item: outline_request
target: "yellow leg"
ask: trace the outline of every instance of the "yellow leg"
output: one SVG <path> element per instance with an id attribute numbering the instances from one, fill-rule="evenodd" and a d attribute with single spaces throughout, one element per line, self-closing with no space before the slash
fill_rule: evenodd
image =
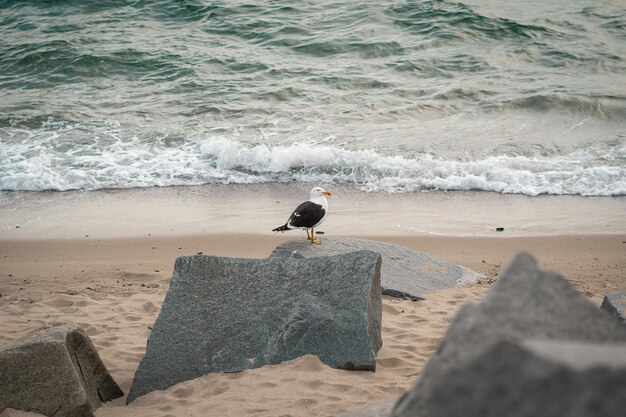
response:
<path id="1" fill-rule="evenodd" d="M 321 242 L 320 240 L 316 238 L 315 233 L 313 227 L 311 230 L 311 243 L 314 244 L 321 244 Z"/>
<path id="2" fill-rule="evenodd" d="M 312 240 L 312 238 L 309 232 L 309 229 L 305 229 L 305 230 L 307 234 L 307 238 L 308 240 Z"/>

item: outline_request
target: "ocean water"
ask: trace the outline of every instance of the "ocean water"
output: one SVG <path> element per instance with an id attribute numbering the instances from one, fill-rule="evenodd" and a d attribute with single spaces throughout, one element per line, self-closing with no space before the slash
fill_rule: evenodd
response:
<path id="1" fill-rule="evenodd" d="M 617 196 L 626 195 L 626 3 L 622 0 L 569 0 L 512 2 L 504 0 L 424 1 L 349 1 L 327 0 L 293 1 L 0 1 L 0 190 L 84 190 L 220 183 L 308 182 L 354 184 L 358 189 L 388 192 L 409 192 L 417 190 L 484 190 L 503 193 Z"/>

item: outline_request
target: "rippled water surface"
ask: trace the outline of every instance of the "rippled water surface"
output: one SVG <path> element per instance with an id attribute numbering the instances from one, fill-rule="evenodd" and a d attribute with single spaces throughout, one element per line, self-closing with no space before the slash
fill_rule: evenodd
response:
<path id="1" fill-rule="evenodd" d="M 423 189 L 471 189 L 530 194 L 626 195 L 626 7 L 622 1 L 573 0 L 509 2 L 504 0 L 434 1 L 319 1 L 214 2 L 171 1 L 0 1 L 0 190 L 92 189 L 230 182 L 304 181 L 354 183 L 364 189 L 396 192 Z"/>

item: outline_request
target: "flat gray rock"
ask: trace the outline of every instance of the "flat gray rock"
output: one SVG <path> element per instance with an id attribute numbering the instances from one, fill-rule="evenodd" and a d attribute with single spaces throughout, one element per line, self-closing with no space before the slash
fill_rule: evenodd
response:
<path id="1" fill-rule="evenodd" d="M 291 240 L 279 245 L 269 257 L 306 258 L 342 254 L 360 250 L 369 250 L 380 254 L 382 258 L 381 281 L 382 294 L 416 300 L 427 298 L 428 293 L 451 287 L 460 283 L 475 282 L 482 276 L 467 268 L 441 260 L 434 256 L 420 252 L 392 243 L 353 238 L 322 238 L 322 245 L 312 245 L 309 241 L 304 239 Z"/>
<path id="2" fill-rule="evenodd" d="M 37 332 L 27 337 L 0 346 L 0 413 L 7 409 L 22 410 L 49 416 L 92 417 L 94 410 L 104 402 L 120 397 L 124 395 L 107 370 L 90 340 L 79 326 L 72 325 L 62 325 Z"/>
<path id="3" fill-rule="evenodd" d="M 619 293 L 610 293 L 605 296 L 601 305 L 601 308 L 606 311 L 620 319 L 622 323 L 626 324 L 626 293 L 623 292 Z"/>
<path id="4" fill-rule="evenodd" d="M 177 383 L 214 372 L 235 372 L 292 359 L 308 354 L 317 355 L 321 361 L 332 367 L 353 370 L 375 370 L 376 354 L 382 345 L 381 332 L 382 303 L 380 288 L 380 256 L 369 250 L 349 254 L 308 259 L 271 258 L 259 260 L 203 256 L 181 257 L 177 259 L 169 290 L 148 342 L 146 353 L 136 372 L 127 403 L 146 393 L 167 388 Z"/>
<path id="5" fill-rule="evenodd" d="M 586 351 L 602 352 L 606 345 L 619 345 L 618 350 L 626 347 L 626 327 L 605 312 L 599 309 L 555 273 L 539 270 L 534 259 L 526 254 L 520 254 L 504 272 L 481 303 L 464 305 L 456 315 L 441 343 L 437 352 L 427 363 L 413 388 L 398 401 L 392 415 L 396 417 L 421 416 L 442 416 L 451 410 L 466 410 L 460 414 L 446 414 L 450 416 L 461 415 L 469 417 L 506 415 L 510 417 L 525 416 L 607 416 L 611 414 L 577 414 L 569 408 L 569 414 L 558 408 L 562 403 L 558 397 L 563 394 L 557 389 L 532 390 L 533 382 L 557 366 L 573 375 L 578 372 L 576 362 L 584 363 Z M 537 357 L 537 347 L 509 347 L 526 343 L 530 339 L 559 342 L 559 347 L 553 351 L 553 356 L 565 355 L 570 346 L 575 354 L 569 364 L 553 357 L 536 368 L 534 359 L 524 359 Z M 567 385 L 584 403 L 591 408 L 595 404 L 612 411 L 611 389 L 603 393 L 588 384 L 579 385 Z M 485 392 L 507 396 L 510 408 L 507 413 L 491 412 L 475 402 L 485 398 Z M 464 395 L 449 397 L 443 392 L 456 376 L 466 375 Z M 623 384 L 621 367 L 617 379 L 612 379 L 610 371 L 604 372 L 602 378 L 594 381 L 606 388 L 617 382 Z M 521 349 L 527 352 L 514 352 L 521 364 L 491 360 L 492 356 L 497 354 L 504 358 L 510 349 Z M 576 377 L 578 382 L 584 381 L 590 368 L 586 368 Z M 517 395 L 520 385 L 528 383 L 529 388 Z M 586 344 L 589 349 L 574 348 L 575 344 Z"/>

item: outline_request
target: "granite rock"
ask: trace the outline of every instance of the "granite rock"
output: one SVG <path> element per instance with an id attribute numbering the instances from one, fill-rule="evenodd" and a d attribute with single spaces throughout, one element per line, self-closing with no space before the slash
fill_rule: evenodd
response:
<path id="1" fill-rule="evenodd" d="M 524 341 L 500 341 L 487 346 L 475 356 L 469 357 L 462 367 L 451 369 L 437 376 L 428 387 L 428 400 L 419 406 L 420 413 L 406 413 L 401 415 L 437 417 L 502 417 L 563 417 L 567 416 L 612 417 L 622 414 L 626 407 L 626 344 L 598 344 L 567 341 L 541 340 L 528 339 Z"/>
<path id="2" fill-rule="evenodd" d="M 429 404 L 410 415 L 431 417 L 500 416 L 554 417 L 569 416 L 610 417 L 622 414 L 626 406 L 626 344 L 594 344 L 534 339 L 522 341 L 500 341 L 490 345 L 469 360 L 461 367 L 439 376 L 429 388 Z M 342 417 L 391 417 L 396 399 L 376 404 L 340 415 Z"/>
<path id="3" fill-rule="evenodd" d="M 436 354 L 429 360 L 413 388 L 398 401 L 392 413 L 393 417 L 423 416 L 431 417 L 445 415 L 441 410 L 466 410 L 461 414 L 446 414 L 450 417 L 461 415 L 466 417 L 506 415 L 510 417 L 537 415 L 548 416 L 580 416 L 592 414 L 569 414 L 548 412 L 556 404 L 562 404 L 559 399 L 560 391 L 530 389 L 522 396 L 509 398 L 519 406 L 504 414 L 488 413 L 473 401 L 484 396 L 484 389 L 494 394 L 517 390 L 522 383 L 534 384 L 530 379 L 541 376 L 527 374 L 540 374 L 557 366 L 554 357 L 538 366 L 533 365 L 536 358 L 546 356 L 546 348 L 541 356 L 538 352 L 537 343 L 560 343 L 554 352 L 565 352 L 568 348 L 577 353 L 569 364 L 562 361 L 558 364 L 564 372 L 576 373 L 576 361 L 585 361 L 585 351 L 603 352 L 610 345 L 619 345 L 616 349 L 624 349 L 626 341 L 626 328 L 603 311 L 599 309 L 555 273 L 539 270 L 534 259 L 526 254 L 520 254 L 504 272 L 481 303 L 464 305 L 458 312 L 443 339 Z M 572 395 L 587 396 L 585 404 L 600 404 L 599 407 L 612 407 L 610 390 L 604 394 L 593 388 L 585 389 L 572 381 Z M 467 393 L 451 398 L 440 395 L 454 378 L 454 375 L 466 375 L 464 388 Z M 499 364 L 492 359 L 493 355 L 507 356 L 507 351 L 518 358 L 529 358 L 527 367 L 505 361 Z M 607 386 L 615 382 L 608 364 L 603 363 L 608 370 L 595 383 Z M 490 370 L 492 376 L 499 375 L 497 382 L 483 380 L 487 374 L 480 374 L 482 367 Z M 584 381 L 594 369 L 588 368 L 577 374 Z M 532 345 L 524 344 L 535 339 L 541 340 Z M 530 407 L 534 403 L 544 411 Z M 469 411 L 481 409 L 483 414 Z M 575 346 L 587 345 L 584 350 Z M 619 379 L 624 375 L 620 367 Z M 535 414 L 527 412 L 534 409 Z"/>
<path id="4" fill-rule="evenodd" d="M 90 340 L 79 326 L 71 325 L 62 325 L 39 331 L 21 339 L 0 346 L 0 413 L 7 409 L 21 410 L 54 417 L 69 416 L 73 417 L 94 416 L 93 411 L 103 403 L 124 395 L 107 370 Z"/>
<path id="5" fill-rule="evenodd" d="M 369 250 L 380 254 L 382 258 L 381 277 L 381 286 L 383 294 L 395 297 L 417 300 L 426 298 L 428 293 L 435 292 L 461 283 L 474 282 L 481 278 L 481 275 L 467 268 L 441 260 L 434 256 L 391 243 L 353 238 L 324 238 L 322 245 L 311 245 L 309 241 L 303 239 L 291 240 L 280 245 L 272 252 L 271 257 L 306 258 L 341 254 L 359 250 Z"/>
<path id="6" fill-rule="evenodd" d="M 235 372 L 281 362 L 312 353 L 330 367 L 354 370 L 375 370 L 376 354 L 382 345 L 381 332 L 382 303 L 380 289 L 380 256 L 374 252 L 361 251 L 348 254 L 307 259 L 271 258 L 258 260 L 202 256 L 178 257 L 167 295 L 148 342 L 146 353 L 137 370 L 127 399 L 128 403 L 144 394 L 213 372 Z"/>
<path id="7" fill-rule="evenodd" d="M 601 308 L 606 311 L 618 318 L 622 323 L 626 324 L 626 293 L 622 292 L 617 292 L 615 293 L 610 293 L 605 296 L 601 305 Z"/>

